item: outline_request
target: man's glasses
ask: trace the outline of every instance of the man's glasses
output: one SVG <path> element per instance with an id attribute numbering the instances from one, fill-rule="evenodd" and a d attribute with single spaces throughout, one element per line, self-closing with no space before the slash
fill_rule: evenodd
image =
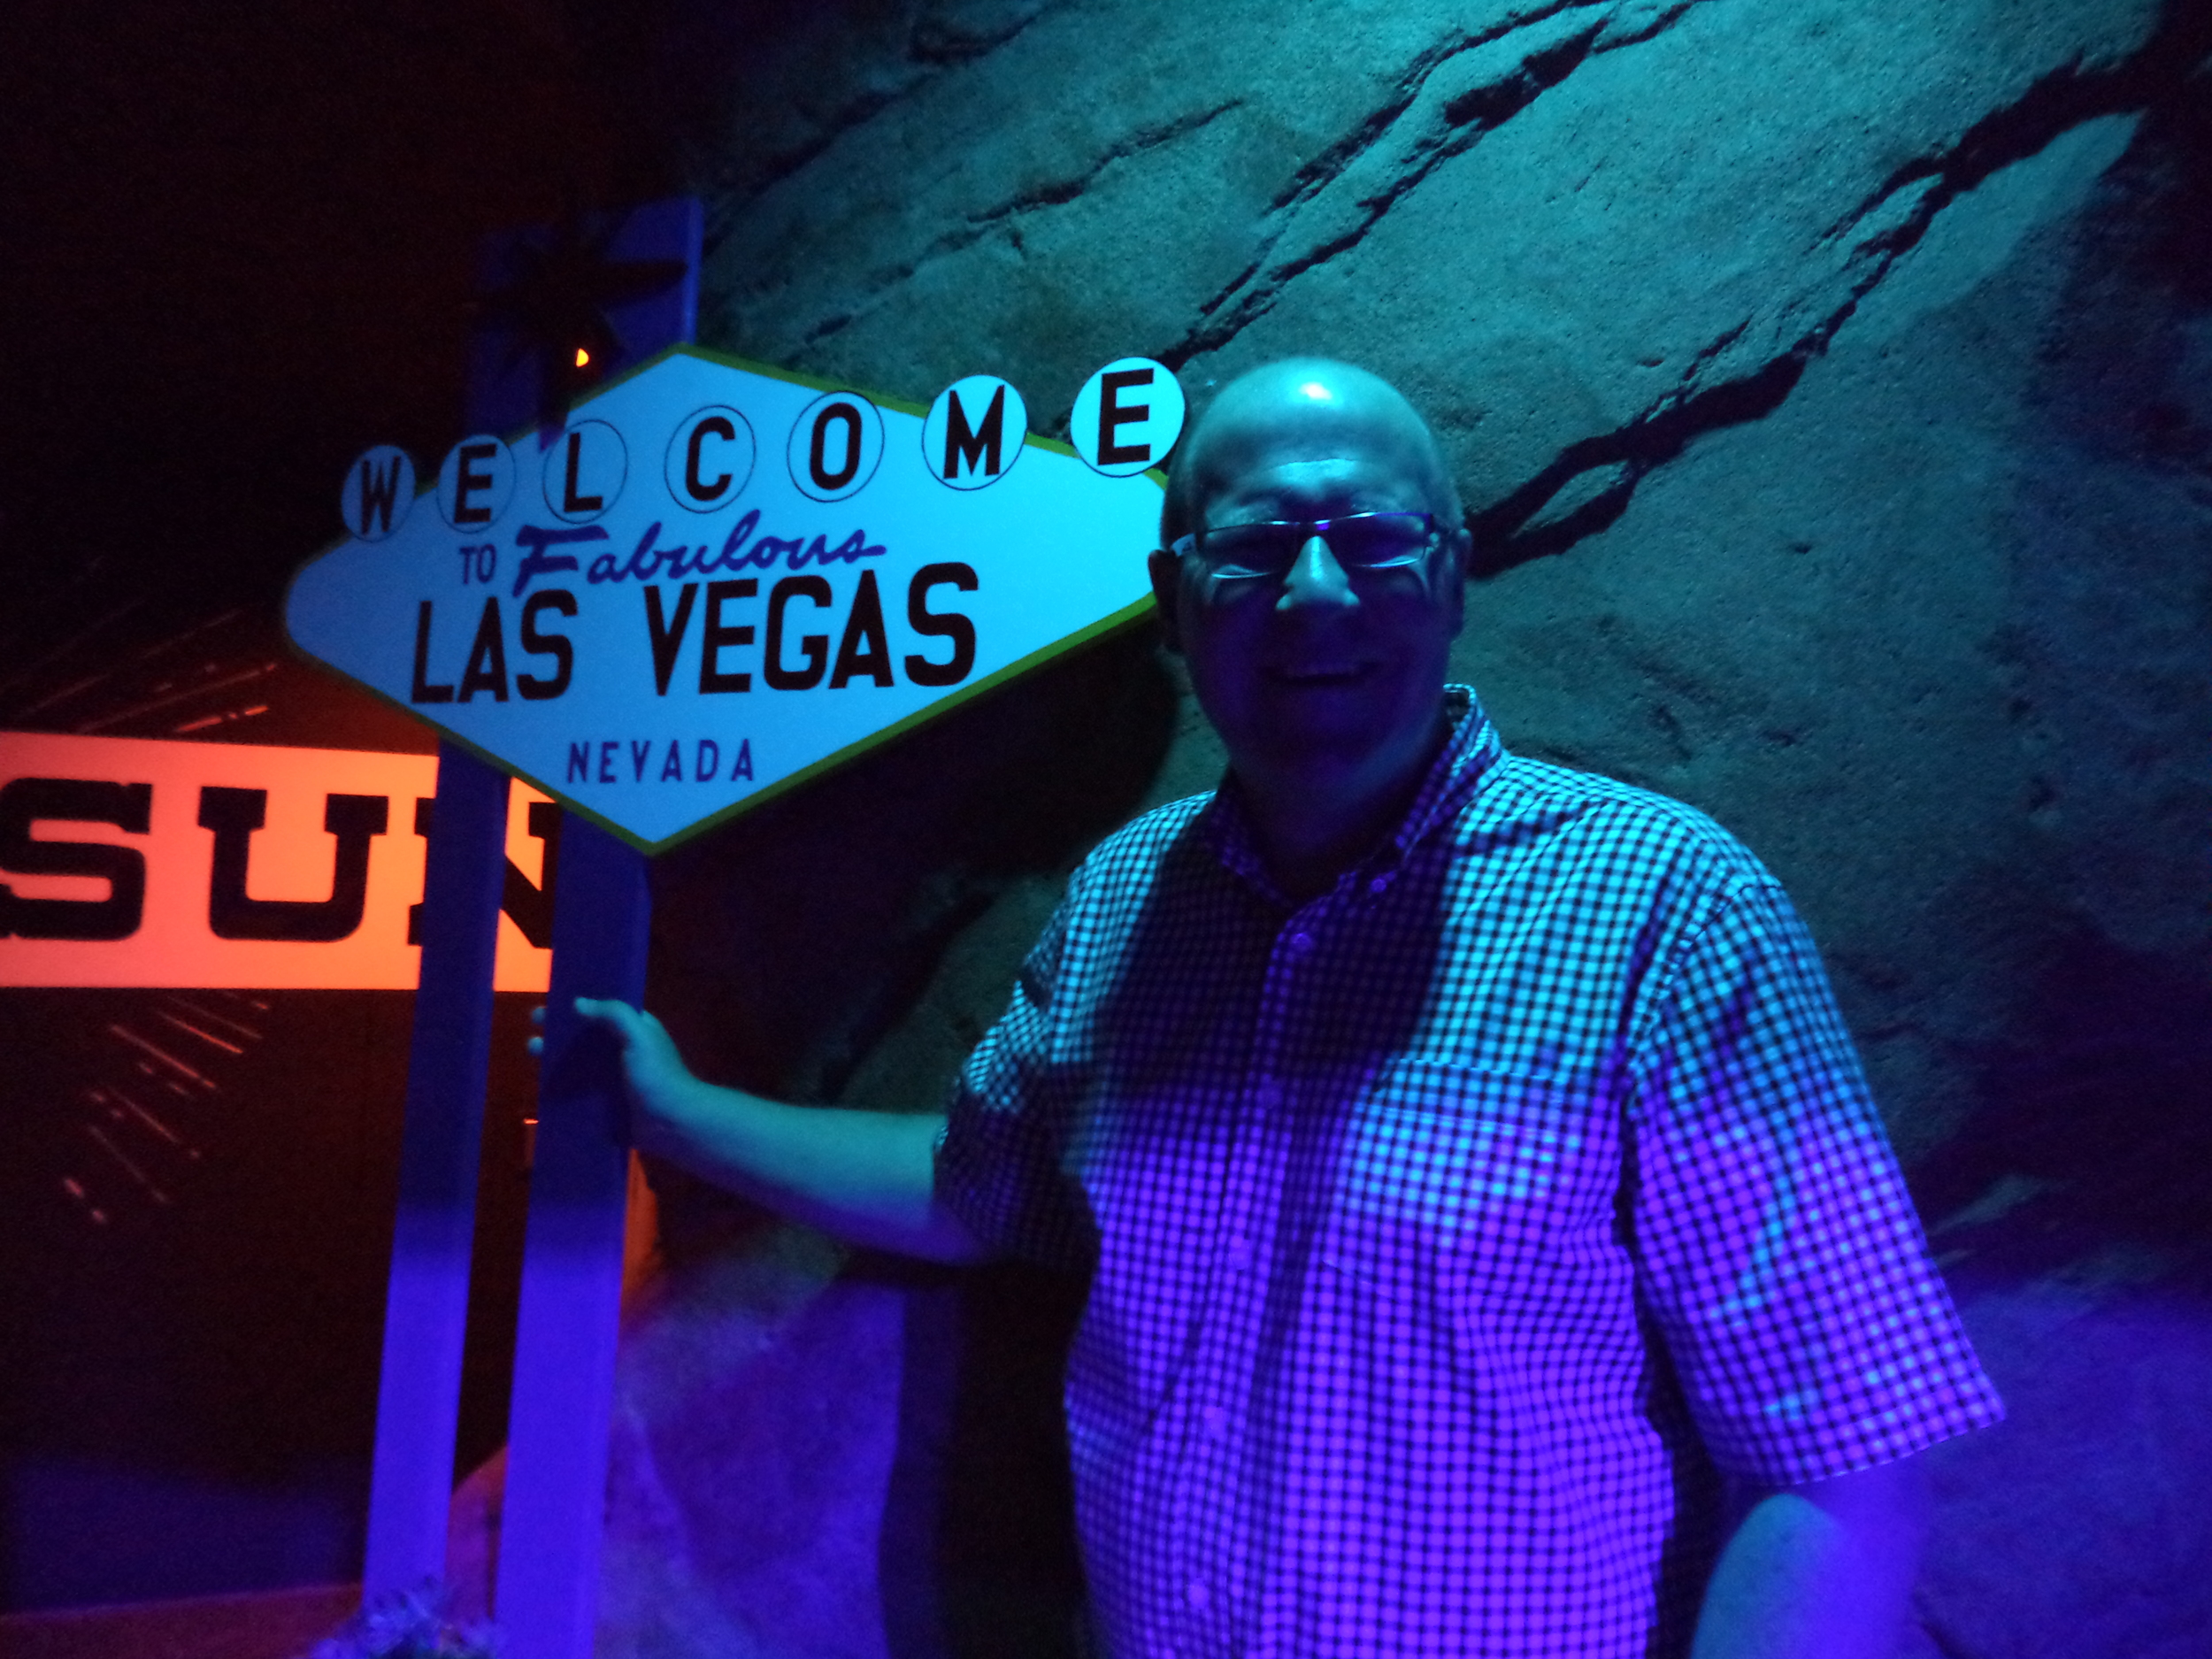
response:
<path id="1" fill-rule="evenodd" d="M 1302 548 L 1316 535 L 1325 541 L 1336 562 L 1348 572 L 1370 572 L 1416 564 L 1432 546 L 1436 534 L 1435 518 L 1426 512 L 1379 511 L 1314 520 L 1261 522 L 1218 526 L 1177 537 L 1168 550 L 1179 559 L 1197 553 L 1213 576 L 1224 578 L 1282 578 L 1289 572 Z"/>

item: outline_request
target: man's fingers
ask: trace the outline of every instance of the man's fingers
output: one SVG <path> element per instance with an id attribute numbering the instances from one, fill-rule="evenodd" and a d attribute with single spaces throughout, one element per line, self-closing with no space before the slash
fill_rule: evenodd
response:
<path id="1" fill-rule="evenodd" d="M 573 1000 L 573 1010 L 580 1017 L 611 1025 L 626 1037 L 630 1034 L 630 1022 L 635 1019 L 635 1011 L 618 999 L 598 999 L 579 996 Z"/>
<path id="2" fill-rule="evenodd" d="M 620 999 L 596 999 L 579 996 L 574 1001 L 574 1009 L 579 1016 L 610 1026 L 626 1046 L 638 1041 L 647 1032 L 650 1018 Z"/>

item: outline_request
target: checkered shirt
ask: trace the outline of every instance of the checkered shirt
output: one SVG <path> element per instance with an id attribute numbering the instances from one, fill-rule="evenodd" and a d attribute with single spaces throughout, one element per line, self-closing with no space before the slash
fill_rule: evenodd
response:
<path id="1" fill-rule="evenodd" d="M 1936 1273 L 1811 941 L 1772 876 L 1703 814 L 1630 787 L 1507 755 L 1470 692 L 1450 689 L 1457 728 L 1394 838 L 1319 897 L 1294 906 L 1269 882 L 1232 788 L 1160 809 L 1119 831 L 1087 859 L 957 1087 L 938 1156 L 939 1192 L 979 1237 L 1001 1249 L 1091 1275 L 1065 1386 L 1079 1521 L 1099 1630 L 1115 1659 L 1317 1659 L 1321 1655 L 1646 1655 L 1685 1649 L 1714 1547 L 1716 1469 L 1767 1486 L 1803 1483 L 1893 1459 L 2001 1416 Z"/>

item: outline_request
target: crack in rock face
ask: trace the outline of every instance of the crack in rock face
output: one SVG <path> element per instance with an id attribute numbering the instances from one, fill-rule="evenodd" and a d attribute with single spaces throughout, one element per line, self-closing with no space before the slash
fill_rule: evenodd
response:
<path id="1" fill-rule="evenodd" d="M 1191 371 L 1199 388 L 1279 349 L 1329 349 L 1418 382 L 1456 369 L 1453 401 L 1501 442 L 1462 454 L 1489 544 L 1532 529 L 1500 562 L 1556 549 L 1603 524 L 1640 477 L 1701 431 L 1764 412 L 1956 192 L 2084 119 L 2148 102 L 2203 52 L 2202 30 L 2148 4 L 2057 4 L 1997 49 L 1942 7 L 1811 4 L 1779 17 L 1747 0 L 1564 0 L 1424 18 L 1420 8 L 1353 4 L 1301 14 L 1231 4 L 1193 18 L 1125 1 L 962 20 L 957 7 L 933 12 L 932 30 L 989 45 L 918 71 L 911 37 L 844 63 L 846 90 L 808 91 L 846 111 L 742 203 L 718 193 L 707 333 L 739 350 L 921 397 L 978 367 L 1016 376 L 1049 430 L 1094 362 L 1136 349 Z M 1603 293 L 1618 314 L 1582 329 L 1570 365 L 1517 350 L 1528 318 L 1573 312 L 1575 296 Z M 1455 334 L 1476 349 L 1402 373 L 1397 361 Z M 1399 294 L 1401 316 L 1353 315 L 1344 294 Z M 776 98 L 739 73 L 730 97 L 736 111 Z M 1616 482 L 1575 487 L 1576 506 L 1548 505 L 1571 480 L 1596 469 Z M 1475 383 L 1486 357 L 1506 358 L 1503 387 Z M 1555 381 L 1538 403 L 1529 375 Z"/>
<path id="2" fill-rule="evenodd" d="M 1647 41 L 1678 18 L 1695 0 L 1668 5 L 1568 4 L 1515 19 L 1504 28 L 1425 57 L 1405 78 L 1402 102 L 1370 120 L 1351 140 L 1334 146 L 1301 175 L 1295 197 L 1279 206 L 1280 225 L 1267 234 L 1264 259 L 1203 307 L 1209 321 L 1167 355 L 1172 364 L 1221 346 L 1269 306 L 1286 284 L 1356 244 L 1370 227 L 1440 165 L 1504 124 L 1567 78 L 1590 54 Z"/>

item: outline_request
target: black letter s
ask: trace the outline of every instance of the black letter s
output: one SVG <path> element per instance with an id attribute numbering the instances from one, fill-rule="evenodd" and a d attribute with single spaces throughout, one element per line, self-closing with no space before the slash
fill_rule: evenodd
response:
<path id="1" fill-rule="evenodd" d="M 916 634 L 950 639 L 954 651 L 949 662 L 940 664 L 918 653 L 904 657 L 904 666 L 910 682 L 922 686 L 942 687 L 958 684 L 973 670 L 977 639 L 972 620 L 961 613 L 933 613 L 926 606 L 929 588 L 949 583 L 967 593 L 979 589 L 977 573 L 965 563 L 939 563 L 920 567 L 910 580 L 908 600 L 908 623 Z"/>
<path id="2" fill-rule="evenodd" d="M 19 874 L 91 876 L 107 879 L 111 891 L 107 899 L 86 901 L 22 898 L 0 884 L 0 937 L 111 941 L 131 936 L 142 924 L 146 879 L 145 856 L 136 849 L 106 843 L 34 841 L 29 831 L 40 819 L 110 824 L 134 835 L 149 833 L 151 784 L 19 777 L 0 789 L 0 868 Z"/>
<path id="3" fill-rule="evenodd" d="M 533 594 L 525 603 L 520 623 L 520 641 L 524 650 L 532 655 L 548 655 L 554 658 L 557 671 L 549 680 L 518 673 L 515 685 L 524 700 L 549 700 L 557 697 L 568 688 L 573 670 L 573 646 L 566 636 L 557 634 L 547 634 L 538 632 L 537 622 L 540 612 L 549 610 L 569 618 L 576 617 L 579 610 L 573 594 L 567 590 L 549 588 Z"/>

